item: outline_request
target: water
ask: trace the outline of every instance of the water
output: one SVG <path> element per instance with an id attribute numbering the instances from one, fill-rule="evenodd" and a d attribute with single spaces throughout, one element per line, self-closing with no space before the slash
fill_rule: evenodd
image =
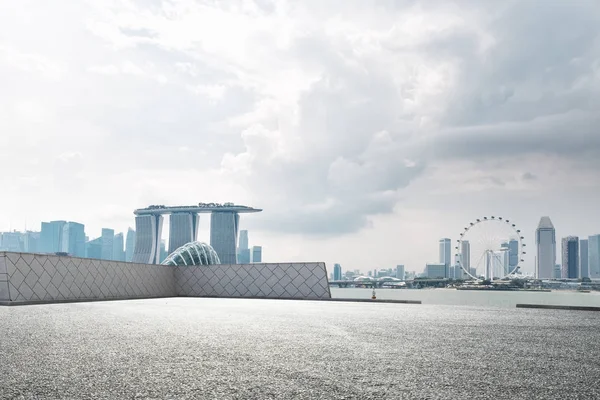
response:
<path id="1" fill-rule="evenodd" d="M 581 306 L 595 306 L 600 307 L 600 292 L 585 293 L 570 291 L 537 292 L 517 291 L 503 291 L 499 292 L 446 289 L 376 289 L 376 299 L 419 300 L 424 304 L 479 306 L 492 307 L 515 308 L 517 303 L 532 304 L 562 305 Z M 366 299 L 371 298 L 372 289 L 358 288 L 337 288 L 331 287 L 332 297 L 343 298 L 361 298 Z"/>
<path id="2" fill-rule="evenodd" d="M 383 304 L 332 302 L 187 298 L 46 305 L 0 308 L 0 398 L 99 399 L 141 398 L 308 399 L 354 398 L 359 399 L 589 399 L 600 398 L 600 312 L 517 309 L 468 306 Z"/>

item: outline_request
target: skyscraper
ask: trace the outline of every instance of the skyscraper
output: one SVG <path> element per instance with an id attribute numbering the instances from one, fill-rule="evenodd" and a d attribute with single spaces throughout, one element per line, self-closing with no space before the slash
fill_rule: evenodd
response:
<path id="1" fill-rule="evenodd" d="M 124 240 L 123 233 L 119 233 L 114 235 L 113 244 L 113 254 L 112 259 L 116 261 L 125 261 L 125 253 L 123 249 L 124 247 Z"/>
<path id="2" fill-rule="evenodd" d="M 199 214 L 192 212 L 173 212 L 170 217 L 170 224 L 169 228 L 170 232 L 169 237 L 169 246 L 168 250 L 170 254 L 178 248 L 190 242 L 196 241 L 199 224 Z"/>
<path id="3" fill-rule="evenodd" d="M 342 280 L 342 270 L 341 265 L 336 263 L 335 265 L 334 263 L 334 269 L 333 276 L 334 276 L 333 280 L 340 281 L 338 280 Z"/>
<path id="4" fill-rule="evenodd" d="M 60 252 L 62 249 L 62 240 L 63 228 L 67 221 L 52 221 L 50 222 L 42 222 L 39 247 L 40 252 L 47 253 L 51 253 Z"/>
<path id="5" fill-rule="evenodd" d="M 536 257 L 536 278 L 541 279 L 551 279 L 553 276 L 554 267 L 556 264 L 556 238 L 555 229 L 549 217 L 544 215 L 540 220 L 536 233 L 537 256 Z"/>
<path id="6" fill-rule="evenodd" d="M 83 224 L 75 222 L 68 222 L 63 225 L 61 251 L 75 257 L 86 257 L 86 246 L 84 226 Z"/>
<path id="7" fill-rule="evenodd" d="M 232 212 L 221 212 L 213 211 L 211 215 L 210 244 L 217 253 L 222 264 L 237 264 L 237 241 L 239 222 L 239 214 Z"/>
<path id="8" fill-rule="evenodd" d="M 574 236 L 569 236 L 562 239 L 562 278 L 574 279 L 578 278 L 579 266 L 579 241 L 578 237 Z"/>
<path id="9" fill-rule="evenodd" d="M 102 241 L 102 248 L 101 259 L 106 260 L 111 260 L 113 256 L 114 231 L 113 229 L 103 228 L 101 237 Z"/>
<path id="10" fill-rule="evenodd" d="M 260 246 L 253 246 L 252 249 L 252 263 L 261 263 L 262 261 L 262 247 Z"/>
<path id="11" fill-rule="evenodd" d="M 127 232 L 126 239 L 126 243 L 125 248 L 126 246 L 125 255 L 125 261 L 130 262 L 132 261 L 135 247 L 135 243 L 136 231 L 129 227 Z"/>
<path id="12" fill-rule="evenodd" d="M 0 248 L 5 251 L 16 252 L 23 252 L 22 235 L 20 232 L 13 231 L 15 232 L 6 232 L 1 235 L 2 238 Z"/>
<path id="13" fill-rule="evenodd" d="M 250 258 L 251 258 L 250 254 L 248 234 L 248 230 L 240 230 L 239 242 L 238 253 L 238 258 L 237 262 L 241 264 L 246 264 L 250 263 Z"/>
<path id="14" fill-rule="evenodd" d="M 460 262 L 465 271 L 470 271 L 470 245 L 469 241 L 461 241 L 461 245 Z M 464 271 L 460 270 L 460 278 L 458 276 L 457 279 L 463 278 L 464 278 L 466 274 Z"/>
<path id="15" fill-rule="evenodd" d="M 168 257 L 168 253 L 166 248 L 166 244 L 164 240 L 161 240 L 159 258 L 159 263 L 161 263 Z"/>
<path id="16" fill-rule="evenodd" d="M 96 259 L 101 259 L 102 257 L 102 237 L 101 237 L 94 239 L 86 243 L 86 256 L 87 258 Z"/>
<path id="17" fill-rule="evenodd" d="M 595 279 L 600 278 L 600 234 L 596 235 L 589 236 L 588 241 L 588 261 L 589 277 Z"/>
<path id="18" fill-rule="evenodd" d="M 443 238 L 439 240 L 439 264 L 446 264 L 445 276 L 443 277 L 449 278 L 449 273 L 451 262 L 451 239 L 447 238 Z"/>
<path id="19" fill-rule="evenodd" d="M 61 241 L 61 252 L 65 252 L 73 256 L 80 257 L 85 257 L 85 243 L 86 241 L 85 228 L 84 224 L 68 221 L 63 227 L 63 231 Z"/>
<path id="20" fill-rule="evenodd" d="M 516 269 L 519 264 L 519 241 L 514 239 L 511 239 L 508 243 L 509 252 L 508 256 L 509 256 L 508 262 L 509 268 L 509 273 L 514 273 Z"/>
<path id="21" fill-rule="evenodd" d="M 23 235 L 23 247 L 25 252 L 35 253 L 40 251 L 39 246 L 40 236 L 40 232 L 27 231 Z"/>
<path id="22" fill-rule="evenodd" d="M 580 259 L 579 278 L 589 278 L 589 274 L 588 245 L 588 239 L 582 239 L 579 244 L 580 254 Z"/>
<path id="23" fill-rule="evenodd" d="M 405 266 L 403 265 L 397 265 L 396 270 L 396 278 L 398 279 L 405 280 Z"/>

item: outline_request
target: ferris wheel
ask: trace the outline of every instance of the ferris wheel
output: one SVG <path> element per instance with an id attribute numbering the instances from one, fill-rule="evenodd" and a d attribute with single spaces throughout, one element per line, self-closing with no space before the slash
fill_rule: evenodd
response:
<path id="1" fill-rule="evenodd" d="M 469 223 L 460 234 L 455 251 L 456 263 L 462 269 L 463 278 L 479 280 L 485 279 L 492 280 L 504 279 L 514 275 L 518 270 L 525 254 L 525 249 L 524 237 L 514 223 L 501 217 L 492 216 L 481 218 Z"/>

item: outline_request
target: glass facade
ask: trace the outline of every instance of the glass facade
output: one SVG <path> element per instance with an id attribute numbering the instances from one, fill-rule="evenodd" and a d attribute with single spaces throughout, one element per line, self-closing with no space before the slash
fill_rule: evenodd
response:
<path id="1" fill-rule="evenodd" d="M 211 224 L 210 243 L 219 256 L 221 263 L 226 264 L 237 264 L 237 241 L 239 222 L 239 214 L 235 212 L 217 212 L 213 211 L 211 214 Z"/>
<path id="2" fill-rule="evenodd" d="M 446 271 L 444 277 L 450 277 L 451 255 L 451 239 L 447 238 L 439 239 L 439 264 L 446 264 Z"/>
<path id="3" fill-rule="evenodd" d="M 579 241 L 578 237 L 573 236 L 569 236 L 562 239 L 562 278 L 574 279 L 578 278 L 579 266 Z"/>
<path id="4" fill-rule="evenodd" d="M 86 245 L 84 225 L 76 222 L 68 222 L 64 224 L 62 236 L 61 251 L 75 257 L 85 257 L 86 253 Z"/>
<path id="5" fill-rule="evenodd" d="M 113 244 L 113 254 L 112 259 L 116 261 L 125 261 L 124 244 L 124 240 L 123 233 L 119 233 L 114 235 Z"/>
<path id="6" fill-rule="evenodd" d="M 262 246 L 253 246 L 252 249 L 252 263 L 261 263 L 262 261 Z"/>
<path id="7" fill-rule="evenodd" d="M 170 215 L 169 238 L 169 251 L 172 252 L 178 248 L 190 242 L 196 241 L 199 223 L 199 214 L 187 212 L 185 213 L 174 213 Z"/>
<path id="8" fill-rule="evenodd" d="M 62 237 L 64 225 L 66 224 L 66 221 L 53 221 L 51 222 L 42 222 L 39 247 L 39 251 L 45 253 L 54 253 L 62 251 Z"/>
<path id="9" fill-rule="evenodd" d="M 588 237 L 588 261 L 589 277 L 595 279 L 600 279 L 600 235 L 593 235 Z"/>
<path id="10" fill-rule="evenodd" d="M 579 245 L 580 255 L 579 260 L 580 264 L 579 273 L 579 278 L 589 278 L 588 249 L 588 239 L 581 239 Z"/>
<path id="11" fill-rule="evenodd" d="M 134 252 L 136 232 L 131 228 L 129 228 L 126 236 L 126 240 L 125 261 L 130 262 L 132 261 Z"/>
<path id="12" fill-rule="evenodd" d="M 180 266 L 193 265 L 211 265 L 220 264 L 220 261 L 217 252 L 209 245 L 205 243 L 195 241 L 186 244 L 177 249 L 166 258 L 162 263 L 164 265 Z"/>
<path id="13" fill-rule="evenodd" d="M 153 264 L 158 264 L 160 259 L 160 241 L 163 219 L 162 215 L 142 215 L 140 216 L 136 216 L 136 228 L 134 252 L 132 261 L 136 263 Z"/>
<path id="14" fill-rule="evenodd" d="M 536 231 L 536 243 L 537 247 L 536 264 L 536 278 L 541 279 L 552 279 L 554 275 L 554 270 L 556 263 L 556 237 L 554 227 L 549 217 L 546 216 L 541 218 Z"/>
<path id="15" fill-rule="evenodd" d="M 106 260 L 112 260 L 113 256 L 114 238 L 114 229 L 103 228 L 101 236 L 102 240 L 102 248 L 101 259 Z"/>
<path id="16" fill-rule="evenodd" d="M 342 280 L 342 269 L 340 264 L 334 264 L 333 280 Z"/>

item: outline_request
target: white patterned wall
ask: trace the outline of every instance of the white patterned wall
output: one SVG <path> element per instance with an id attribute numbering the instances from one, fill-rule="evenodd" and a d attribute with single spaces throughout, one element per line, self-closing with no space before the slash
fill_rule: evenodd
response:
<path id="1" fill-rule="evenodd" d="M 46 302 L 70 300 L 119 299 L 185 296 L 290 298 L 313 299 L 331 298 L 324 263 L 294 263 L 193 266 L 177 267 L 141 264 L 38 254 L 0 252 L 0 302 Z"/>
<path id="2" fill-rule="evenodd" d="M 120 299 L 176 296 L 173 267 L 130 263 L 63 256 L 23 253 L 0 253 L 0 275 L 4 269 L 8 278 L 5 291 L 0 281 L 0 301 L 24 302 L 99 299 Z"/>
<path id="3" fill-rule="evenodd" d="M 176 282 L 178 295 L 197 297 L 205 296 L 216 297 L 246 297 L 320 299 L 327 299 L 331 297 L 324 263 L 272 263 L 264 264 L 212 265 L 192 268 L 183 266 L 177 267 Z"/>

